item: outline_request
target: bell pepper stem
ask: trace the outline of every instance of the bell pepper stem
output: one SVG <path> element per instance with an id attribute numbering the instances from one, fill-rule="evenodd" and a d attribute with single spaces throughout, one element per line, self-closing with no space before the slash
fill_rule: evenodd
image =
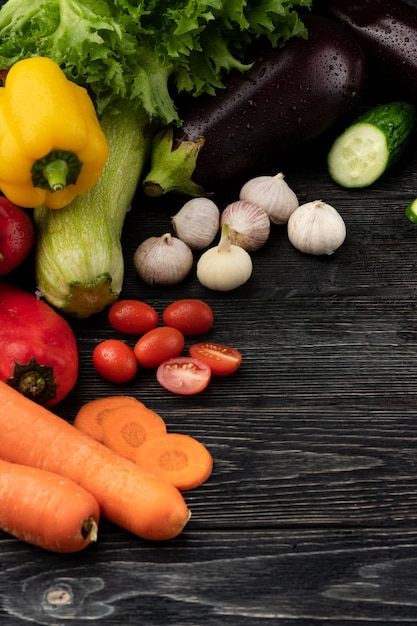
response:
<path id="1" fill-rule="evenodd" d="M 76 184 L 78 176 L 82 167 L 82 163 L 73 151 L 58 150 L 53 150 L 43 157 L 34 162 L 31 170 L 33 186 L 42 188 L 52 192 L 63 190 L 67 185 Z"/>
<path id="2" fill-rule="evenodd" d="M 43 176 L 47 181 L 50 188 L 52 192 L 61 191 L 66 187 L 67 183 L 67 177 L 69 169 L 67 161 L 63 159 L 57 159 L 50 162 L 43 168 Z"/>

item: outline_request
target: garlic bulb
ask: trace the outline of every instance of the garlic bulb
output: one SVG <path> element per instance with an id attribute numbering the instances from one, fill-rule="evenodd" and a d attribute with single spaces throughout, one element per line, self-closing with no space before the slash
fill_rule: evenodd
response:
<path id="1" fill-rule="evenodd" d="M 219 244 L 211 248 L 202 254 L 197 264 L 197 277 L 203 286 L 213 290 L 222 291 L 227 291 L 232 290 L 242 285 L 250 278 L 253 268 L 251 257 L 244 249 L 231 243 L 227 225 L 223 225 Z"/>
<path id="2" fill-rule="evenodd" d="M 221 214 L 220 225 L 227 224 L 229 228 L 229 236 L 232 243 L 241 247 L 250 252 L 256 251 L 266 243 L 270 233 L 270 220 L 267 213 L 257 205 L 247 201 L 239 200 L 228 205 Z"/>
<path id="3" fill-rule="evenodd" d="M 205 248 L 211 244 L 219 231 L 220 212 L 216 204 L 210 199 L 203 197 L 197 197 L 186 202 L 176 215 L 172 218 L 172 222 L 176 235 L 192 249 L 199 250 Z"/>
<path id="4" fill-rule="evenodd" d="M 187 276 L 191 269 L 193 264 L 193 255 L 189 246 L 168 232 L 160 237 L 151 237 L 142 242 L 138 247 L 134 255 L 134 265 L 139 276 L 144 282 L 152 286 L 167 286 L 176 284 L 180 282 Z"/>
<path id="5" fill-rule="evenodd" d="M 287 229 L 289 239 L 293 246 L 304 253 L 315 255 L 330 255 L 344 242 L 346 235 L 346 228 L 344 220 L 335 208 L 322 201 L 318 200 L 301 205 L 293 212 L 288 221 Z"/>
<path id="6" fill-rule="evenodd" d="M 241 200 L 245 200 L 256 204 L 266 211 L 272 223 L 277 224 L 286 224 L 290 216 L 299 204 L 297 196 L 284 179 L 284 175 L 280 172 L 274 176 L 258 176 L 246 182 L 241 189 L 239 196 Z"/>

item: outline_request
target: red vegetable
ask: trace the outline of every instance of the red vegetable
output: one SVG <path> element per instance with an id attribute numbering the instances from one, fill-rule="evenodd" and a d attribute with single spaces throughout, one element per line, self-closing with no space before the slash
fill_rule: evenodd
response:
<path id="1" fill-rule="evenodd" d="M 33 248 L 35 236 L 33 223 L 31 217 L 21 208 L 12 203 L 4 197 L 0 197 L 0 275 L 5 275 L 18 267 L 27 257 Z"/>
<path id="2" fill-rule="evenodd" d="M 211 377 L 211 370 L 209 366 L 201 360 L 190 357 L 180 356 L 166 360 L 157 368 L 156 377 L 161 386 L 170 392 L 182 395 L 191 395 L 202 392 L 209 384 Z"/>
<path id="3" fill-rule="evenodd" d="M 213 323 L 213 312 L 210 306 L 202 300 L 194 299 L 182 299 L 171 303 L 165 309 L 162 314 L 163 322 L 168 326 L 176 328 L 181 331 L 184 335 L 195 335 L 204 333 L 210 329 Z"/>
<path id="4" fill-rule="evenodd" d="M 161 326 L 146 333 L 138 340 L 134 347 L 134 353 L 138 362 L 141 367 L 150 368 L 156 368 L 164 361 L 172 357 L 179 356 L 184 348 L 185 342 L 184 335 L 177 329 L 165 326 Z"/>
<path id="5" fill-rule="evenodd" d="M 79 359 L 75 336 L 68 322 L 43 301 L 31 294 L 3 280 L 0 280 L 0 380 L 4 381 L 32 400 L 42 405 L 53 406 L 62 400 L 73 388 L 77 379 Z"/>
<path id="6" fill-rule="evenodd" d="M 141 335 L 156 327 L 158 324 L 159 319 L 157 311 L 147 303 L 137 300 L 130 300 L 126 299 L 115 302 L 110 308 L 108 314 L 109 323 L 112 327 L 120 332 L 127 334 L 132 334 Z"/>
<path id="7" fill-rule="evenodd" d="M 116 339 L 109 339 L 101 342 L 94 348 L 92 358 L 94 366 L 101 376 L 106 379 L 113 382 L 120 383 L 126 382 L 132 379 L 135 375 L 137 371 L 137 361 L 132 349 L 127 344 L 120 340 Z"/>
<path id="8" fill-rule="evenodd" d="M 236 349 L 226 345 L 212 342 L 202 342 L 191 345 L 189 349 L 190 355 L 206 363 L 210 368 L 213 375 L 228 375 L 234 373 L 240 366 L 242 359 L 242 354 Z"/>

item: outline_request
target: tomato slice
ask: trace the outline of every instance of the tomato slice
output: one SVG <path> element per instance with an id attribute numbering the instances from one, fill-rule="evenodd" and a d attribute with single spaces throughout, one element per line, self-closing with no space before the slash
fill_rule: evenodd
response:
<path id="1" fill-rule="evenodd" d="M 157 368 L 156 375 L 158 382 L 167 390 L 174 393 L 184 395 L 190 395 L 198 393 L 204 390 L 207 386 L 211 377 L 211 368 L 204 362 L 192 357 L 181 356 L 171 358 L 165 361 Z"/>
<path id="2" fill-rule="evenodd" d="M 210 368 L 213 375 L 229 375 L 233 373 L 239 368 L 242 361 L 242 354 L 236 349 L 224 344 L 209 342 L 199 342 L 191 345 L 189 349 L 190 354 L 193 358 L 197 358 L 206 363 Z"/>

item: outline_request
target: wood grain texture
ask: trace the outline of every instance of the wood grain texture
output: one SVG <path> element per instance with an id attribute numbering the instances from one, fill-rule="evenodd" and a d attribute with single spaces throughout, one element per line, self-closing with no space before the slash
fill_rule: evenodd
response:
<path id="1" fill-rule="evenodd" d="M 214 458 L 214 474 L 204 486 L 185 495 L 193 515 L 183 535 L 165 544 L 153 544 L 134 537 L 103 520 L 98 544 L 77 555 L 51 555 L 0 534 L 0 617 L 5 626 L 89 624 L 163 626 L 252 626 L 258 624 L 352 626 L 406 624 L 417 623 L 417 458 L 417 229 L 403 215 L 408 202 L 417 195 L 417 149 L 414 141 L 403 159 L 370 189 L 345 191 L 330 181 L 324 164 L 332 134 L 302 152 L 296 161 L 271 166 L 283 170 L 301 202 L 323 198 L 338 209 L 347 223 L 347 241 L 333 256 L 316 258 L 297 253 L 288 242 L 285 227 L 274 226 L 268 244 L 253 256 L 254 274 L 244 287 L 228 294 L 205 291 L 193 273 L 180 285 L 169 289 L 148 288 L 136 277 L 132 260 L 135 249 L 146 237 L 171 231 L 171 217 L 185 201 L 176 196 L 153 202 L 139 193 L 125 223 L 123 242 L 126 268 L 123 297 L 144 299 L 161 311 L 169 302 L 182 297 L 201 297 L 212 305 L 216 319 L 208 337 L 241 349 L 244 364 L 232 377 L 214 379 L 206 391 L 195 397 L 172 396 L 159 386 L 152 371 L 140 371 L 132 383 L 116 386 L 101 379 L 92 366 L 91 352 L 100 339 L 121 336 L 109 326 L 106 312 L 84 321 L 72 321 L 80 352 L 80 378 L 74 390 L 55 411 L 70 422 L 82 403 L 95 397 L 118 393 L 134 394 L 165 418 L 169 429 L 194 435 L 207 445 Z M 30 260 L 12 276 L 28 289 L 34 288 Z M 237 197 L 240 182 L 234 183 L 216 200 L 221 208 Z"/>
<path id="2" fill-rule="evenodd" d="M 39 553 L 26 560 L 19 544 L 3 560 L 0 581 L 0 595 L 3 601 L 4 624 L 11 625 L 29 622 L 46 625 L 99 623 L 105 625 L 127 624 L 215 626 L 226 624 L 249 626 L 255 624 L 312 625 L 325 623 L 334 626 L 345 623 L 363 626 L 370 623 L 385 626 L 395 623 L 415 624 L 417 599 L 415 588 L 417 539 L 415 531 L 392 528 L 382 531 L 371 527 L 365 530 L 324 530 L 317 529 L 222 532 L 194 532 L 164 546 L 134 545 L 130 539 L 109 529 L 100 546 L 65 563 L 59 556 L 51 555 L 46 566 Z"/>

